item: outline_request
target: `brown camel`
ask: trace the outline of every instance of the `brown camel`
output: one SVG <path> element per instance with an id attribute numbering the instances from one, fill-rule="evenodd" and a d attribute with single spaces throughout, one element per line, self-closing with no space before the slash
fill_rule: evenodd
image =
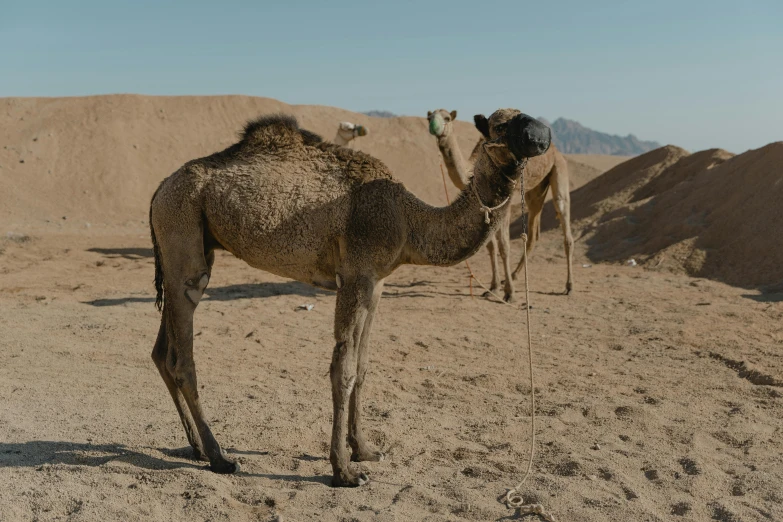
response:
<path id="1" fill-rule="evenodd" d="M 341 122 L 338 126 L 337 132 L 333 142 L 334 143 L 341 146 L 347 146 L 354 138 L 367 135 L 367 128 L 364 126 L 347 122 Z"/>
<path id="2" fill-rule="evenodd" d="M 485 143 L 477 158 L 471 185 L 449 206 L 435 209 L 408 192 L 382 162 L 364 153 L 322 141 L 320 137 L 299 127 L 294 117 L 267 116 L 247 124 L 240 142 L 218 153 L 189 162 L 162 182 L 151 201 L 150 221 L 155 260 L 156 303 L 162 310 L 162 319 L 152 357 L 174 401 L 196 458 L 208 458 L 212 471 L 233 474 L 239 466 L 225 456 L 209 427 L 200 404 L 193 353 L 193 314 L 210 279 L 215 249 L 225 249 L 256 268 L 337 292 L 334 330 L 335 342 L 330 369 L 333 404 L 333 425 L 330 455 L 334 486 L 358 486 L 368 481 L 367 475 L 350 468 L 346 444 L 351 447 L 351 461 L 379 461 L 384 456 L 363 437 L 361 419 L 362 390 L 368 367 L 368 338 L 386 277 L 402 264 L 451 266 L 471 256 L 497 231 L 501 213 L 488 211 L 487 207 L 506 206 L 519 179 L 518 160 L 544 153 L 550 145 L 550 128 L 518 111 L 506 110 L 495 113 L 502 116 L 502 129 L 493 128 L 501 118 L 493 114 L 488 123 L 498 137 Z"/>
<path id="3" fill-rule="evenodd" d="M 567 272 L 566 295 L 573 289 L 573 275 L 572 258 L 573 240 L 570 228 L 570 197 L 567 162 L 554 145 L 544 154 L 532 159 L 526 165 L 524 175 L 524 198 L 528 213 L 528 229 L 526 252 L 531 253 L 540 235 L 540 219 L 545 198 L 550 185 L 553 189 L 553 203 L 564 234 L 564 243 L 567 262 Z M 428 112 L 430 134 L 435 136 L 450 178 L 455 186 L 461 190 L 466 186 L 472 173 L 477 154 L 483 142 L 491 138 L 487 117 L 477 114 L 474 119 L 477 128 L 482 134 L 469 159 L 465 160 L 459 147 L 453 124 L 457 116 L 457 111 L 448 112 L 444 108 Z M 504 284 L 505 300 L 509 302 L 513 301 L 515 292 L 513 282 L 523 268 L 527 255 L 522 257 L 515 270 L 511 272 L 509 227 L 510 223 L 510 205 L 501 218 L 501 224 L 497 232 L 487 244 L 491 262 L 492 276 L 490 289 L 493 293 L 500 287 L 500 281 L 496 253 L 499 252 L 504 266 L 505 280 Z"/>

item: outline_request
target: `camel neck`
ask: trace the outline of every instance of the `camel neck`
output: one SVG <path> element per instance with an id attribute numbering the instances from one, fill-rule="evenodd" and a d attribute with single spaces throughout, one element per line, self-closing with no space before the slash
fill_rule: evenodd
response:
<path id="1" fill-rule="evenodd" d="M 448 136 L 444 136 L 438 137 L 438 146 L 448 173 L 450 178 L 455 186 L 461 190 L 465 189 L 471 174 L 469 166 L 465 160 L 459 147 L 455 133 L 451 132 Z"/>
<path id="2" fill-rule="evenodd" d="M 449 206 L 438 208 L 422 205 L 409 220 L 409 229 L 410 263 L 415 264 L 442 266 L 450 266 L 460 262 L 476 253 L 496 231 L 499 225 L 502 213 L 506 211 L 515 185 L 515 164 L 499 167 L 495 166 L 485 152 L 477 157 L 475 173 L 461 193 Z M 485 213 L 481 207 L 494 207 L 505 203 L 504 206 L 490 213 L 488 224 L 485 220 Z"/>
<path id="3" fill-rule="evenodd" d="M 338 130 L 334 139 L 333 138 L 333 143 L 340 146 L 347 146 L 348 144 L 351 140 L 344 137 L 343 133 L 338 129 Z"/>

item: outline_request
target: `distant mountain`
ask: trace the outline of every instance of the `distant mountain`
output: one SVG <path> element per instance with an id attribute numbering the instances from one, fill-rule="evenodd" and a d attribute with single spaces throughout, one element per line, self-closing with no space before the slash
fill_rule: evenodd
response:
<path id="1" fill-rule="evenodd" d="M 551 127 L 554 135 L 554 141 L 559 150 L 564 153 L 579 154 L 637 155 L 645 153 L 662 146 L 658 143 L 653 141 L 642 141 L 632 134 L 625 137 L 604 133 L 587 128 L 576 121 L 560 118 L 551 123 L 544 118 L 537 118 Z"/>
<path id="2" fill-rule="evenodd" d="M 397 115 L 389 111 L 381 110 L 372 110 L 361 113 L 368 116 L 375 117 L 387 118 L 396 117 Z"/>

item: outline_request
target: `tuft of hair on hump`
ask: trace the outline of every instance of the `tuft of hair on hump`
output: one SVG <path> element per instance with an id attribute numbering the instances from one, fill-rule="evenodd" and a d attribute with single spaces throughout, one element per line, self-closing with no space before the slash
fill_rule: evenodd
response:
<path id="1" fill-rule="evenodd" d="M 324 141 L 319 135 L 310 131 L 299 128 L 298 122 L 294 116 L 285 114 L 272 114 L 262 116 L 247 122 L 240 136 L 242 142 L 250 143 L 258 141 L 266 141 L 270 135 L 289 135 L 295 133 L 300 134 L 305 145 L 315 145 Z"/>

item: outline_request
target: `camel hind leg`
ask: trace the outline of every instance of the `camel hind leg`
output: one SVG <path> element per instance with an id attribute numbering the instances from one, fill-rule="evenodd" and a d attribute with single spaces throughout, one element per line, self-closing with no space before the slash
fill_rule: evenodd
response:
<path id="1" fill-rule="evenodd" d="M 206 460 L 201 440 L 196 427 L 185 402 L 182 394 L 176 384 L 166 365 L 166 361 L 168 356 L 168 345 L 166 331 L 165 319 L 162 319 L 161 325 L 152 354 L 152 358 L 172 398 L 186 433 L 188 441 L 193 450 L 193 457 L 197 460 Z"/>
<path id="2" fill-rule="evenodd" d="M 193 456 L 195 460 L 209 460 L 204 452 L 200 436 L 183 396 L 176 383 L 173 376 L 169 371 L 166 364 L 169 347 L 166 326 L 165 315 L 163 315 L 155 345 L 152 352 L 152 358 L 172 398 L 186 433 L 188 441 L 193 450 Z M 210 251 L 206 256 L 208 271 L 211 275 L 211 269 L 214 262 L 214 251 Z"/>
<path id="3" fill-rule="evenodd" d="M 193 423 L 185 425 L 186 433 L 195 427 L 204 453 L 210 461 L 210 468 L 217 473 L 233 473 L 239 469 L 238 463 L 227 459 L 207 424 L 200 402 L 193 351 L 193 315 L 208 283 L 211 271 L 212 253 L 205 254 L 204 239 L 200 223 L 195 218 L 191 227 L 183 226 L 173 234 L 156 234 L 163 254 L 161 259 L 164 277 L 164 295 L 163 320 L 167 346 L 165 368 L 188 407 Z M 175 398 L 175 404 L 180 407 L 180 402 Z"/>
<path id="4" fill-rule="evenodd" d="M 573 288 L 573 239 L 570 226 L 570 191 L 566 161 L 561 156 L 556 163 L 552 177 L 553 197 L 553 202 L 557 216 L 560 222 L 564 238 L 564 247 L 567 263 L 567 278 L 565 294 L 569 295 Z"/>

